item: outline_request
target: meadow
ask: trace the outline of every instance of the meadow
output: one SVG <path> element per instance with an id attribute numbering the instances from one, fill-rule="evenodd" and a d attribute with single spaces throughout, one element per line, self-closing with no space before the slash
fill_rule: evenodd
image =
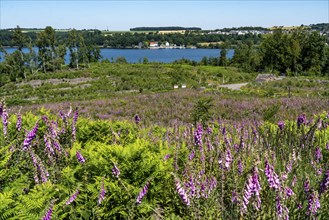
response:
<path id="1" fill-rule="evenodd" d="M 302 78 L 288 77 L 284 80 L 260 84 L 253 82 L 257 74 L 241 72 L 234 68 L 164 64 L 126 64 L 98 63 L 85 70 L 64 70 L 56 73 L 31 75 L 25 82 L 7 83 L 0 88 L 1 97 L 6 99 L 0 104 L 2 122 L 0 126 L 0 219 L 186 219 L 329 219 L 328 191 L 329 183 L 329 104 L 326 78 Z M 227 83 L 252 82 L 240 91 L 218 88 L 223 81 Z M 187 84 L 187 89 L 173 89 L 173 85 Z"/>

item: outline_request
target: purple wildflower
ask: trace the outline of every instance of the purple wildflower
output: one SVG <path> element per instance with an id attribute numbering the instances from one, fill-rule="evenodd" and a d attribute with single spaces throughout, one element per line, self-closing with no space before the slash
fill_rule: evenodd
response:
<path id="1" fill-rule="evenodd" d="M 85 160 L 79 151 L 77 151 L 76 154 L 76 156 L 79 162 L 81 163 L 85 163 Z"/>
<path id="2" fill-rule="evenodd" d="M 195 156 L 195 152 L 193 150 L 189 155 L 189 159 L 190 161 L 193 160 L 194 156 Z"/>
<path id="3" fill-rule="evenodd" d="M 238 196 L 238 195 L 234 190 L 232 193 L 232 198 L 231 199 L 232 203 L 237 203 L 235 204 L 239 203 Z"/>
<path id="4" fill-rule="evenodd" d="M 304 190 L 305 192 L 309 192 L 310 188 L 310 183 L 308 178 L 307 178 L 304 183 Z"/>
<path id="5" fill-rule="evenodd" d="M 286 196 L 289 198 L 290 197 L 294 194 L 291 188 L 287 187 L 286 187 L 284 191 Z"/>
<path id="6" fill-rule="evenodd" d="M 223 127 L 222 132 L 223 135 L 227 134 L 226 133 L 226 127 Z"/>
<path id="7" fill-rule="evenodd" d="M 210 179 L 209 186 L 209 191 L 211 191 L 217 187 L 217 181 L 215 177 L 214 176 Z"/>
<path id="8" fill-rule="evenodd" d="M 66 125 L 67 123 L 67 119 L 65 114 L 60 110 L 59 113 L 61 118 Z"/>
<path id="9" fill-rule="evenodd" d="M 179 195 L 185 204 L 188 206 L 190 205 L 190 201 L 186 193 L 185 192 L 184 188 L 182 187 L 178 179 L 175 180 L 176 189 Z"/>
<path id="10" fill-rule="evenodd" d="M 23 146 L 23 150 L 27 150 L 31 144 L 32 140 L 36 137 L 36 134 L 38 130 L 38 121 L 35 126 L 28 134 L 24 141 Z"/>
<path id="11" fill-rule="evenodd" d="M 53 205 L 52 203 L 44 216 L 42 220 L 51 220 L 52 217 Z"/>
<path id="12" fill-rule="evenodd" d="M 279 129 L 282 130 L 283 130 L 285 126 L 285 122 L 283 121 L 279 121 L 278 124 Z"/>
<path id="13" fill-rule="evenodd" d="M 249 203 L 249 201 L 253 194 L 254 196 L 255 194 L 257 201 L 257 205 L 254 207 L 258 210 L 260 207 L 261 202 L 260 195 L 260 191 L 261 189 L 260 184 L 258 178 L 258 172 L 257 168 L 254 168 L 253 174 L 250 177 L 249 175 L 248 181 L 246 185 L 246 187 L 244 191 L 242 207 L 242 211 L 245 212 L 247 211 L 247 206 Z"/>
<path id="14" fill-rule="evenodd" d="M 320 193 L 322 193 L 326 191 L 327 189 L 328 191 L 329 183 L 329 170 L 327 170 L 323 178 L 323 179 L 320 184 Z"/>
<path id="15" fill-rule="evenodd" d="M 194 132 L 194 141 L 196 146 L 202 146 L 202 132 L 203 134 L 202 124 L 198 124 L 197 127 Z"/>
<path id="16" fill-rule="evenodd" d="M 292 186 L 293 187 L 294 187 L 297 181 L 297 178 L 295 174 L 294 176 L 291 184 Z"/>
<path id="17" fill-rule="evenodd" d="M 209 135 L 213 133 L 213 129 L 209 126 L 207 128 L 207 132 Z"/>
<path id="18" fill-rule="evenodd" d="M 191 175 L 189 179 L 189 181 L 186 185 L 186 187 L 189 187 L 189 194 L 192 198 L 196 193 L 196 188 L 194 182 L 193 176 Z"/>
<path id="19" fill-rule="evenodd" d="M 75 141 L 76 139 L 76 123 L 78 119 L 78 110 L 77 108 L 74 114 L 72 125 L 72 140 Z"/>
<path id="20" fill-rule="evenodd" d="M 34 176 L 34 180 L 37 185 L 39 183 L 39 179 L 37 173 L 35 173 Z"/>
<path id="21" fill-rule="evenodd" d="M 48 135 L 44 135 L 44 142 L 46 147 L 46 151 L 50 152 L 49 153 L 54 155 L 54 150 L 51 145 L 51 143 L 48 137 L 46 136 Z"/>
<path id="22" fill-rule="evenodd" d="M 320 161 L 322 157 L 321 151 L 319 147 L 316 147 L 315 154 L 314 156 L 316 161 Z"/>
<path id="23" fill-rule="evenodd" d="M 2 116 L 3 128 L 3 132 L 5 136 L 7 135 L 8 121 L 8 114 L 5 108 L 3 108 Z"/>
<path id="24" fill-rule="evenodd" d="M 136 202 L 137 204 L 141 204 L 141 202 L 144 196 L 147 194 L 149 185 L 150 184 L 148 181 L 139 193 L 137 197 Z"/>
<path id="25" fill-rule="evenodd" d="M 120 172 L 119 168 L 114 164 L 114 167 L 112 169 L 112 174 L 117 178 L 119 178 Z"/>
<path id="26" fill-rule="evenodd" d="M 169 159 L 171 155 L 170 154 L 166 154 L 164 158 L 164 160 L 168 160 Z"/>
<path id="27" fill-rule="evenodd" d="M 309 212 L 307 213 L 312 215 L 317 213 L 317 211 L 320 207 L 320 203 L 317 192 L 315 192 L 311 193 L 308 197 L 308 210 Z"/>
<path id="28" fill-rule="evenodd" d="M 139 124 L 140 120 L 141 120 L 138 114 L 137 113 L 134 117 L 135 123 L 138 124 Z"/>
<path id="29" fill-rule="evenodd" d="M 22 117 L 20 113 L 17 114 L 17 118 L 16 127 L 17 131 L 20 131 L 22 127 Z"/>
<path id="30" fill-rule="evenodd" d="M 225 160 L 225 166 L 228 170 L 229 169 L 231 164 L 233 161 L 233 159 L 231 153 L 229 149 L 227 149 Z"/>
<path id="31" fill-rule="evenodd" d="M 104 181 L 104 177 L 102 181 L 102 185 L 99 195 L 98 204 L 100 205 L 103 200 L 104 200 L 106 191 L 105 192 Z"/>
<path id="32" fill-rule="evenodd" d="M 298 203 L 297 206 L 298 209 L 302 209 L 303 207 L 301 203 Z"/>
<path id="33" fill-rule="evenodd" d="M 281 218 L 282 218 L 283 212 L 283 210 L 280 199 L 278 195 L 276 195 L 276 201 L 277 215 Z"/>
<path id="34" fill-rule="evenodd" d="M 49 127 L 51 133 L 53 138 L 56 138 L 58 135 L 58 126 L 57 122 L 53 121 L 52 121 L 50 126 Z"/>
<path id="35" fill-rule="evenodd" d="M 67 117 L 71 117 L 72 111 L 72 106 L 70 104 L 70 108 L 67 114 Z"/>
<path id="36" fill-rule="evenodd" d="M 274 168 L 273 166 L 269 164 L 267 160 L 265 162 L 265 176 L 266 176 L 270 186 L 270 188 L 279 189 L 280 187 L 280 181 L 278 175 L 275 173 Z"/>
<path id="37" fill-rule="evenodd" d="M 243 165 L 241 160 L 238 160 L 238 174 L 241 175 L 243 171 Z"/>
<path id="38" fill-rule="evenodd" d="M 288 164 L 286 166 L 286 173 L 289 174 L 291 172 L 292 168 L 293 161 L 291 159 Z"/>
<path id="39" fill-rule="evenodd" d="M 77 190 L 73 195 L 72 194 L 68 200 L 67 200 L 65 204 L 68 205 L 72 203 L 74 201 L 75 201 L 79 193 L 79 190 Z"/>
<path id="40" fill-rule="evenodd" d="M 306 115 L 305 114 L 301 114 L 298 118 L 297 120 L 297 124 L 298 128 L 303 124 L 307 123 L 306 122 Z"/>

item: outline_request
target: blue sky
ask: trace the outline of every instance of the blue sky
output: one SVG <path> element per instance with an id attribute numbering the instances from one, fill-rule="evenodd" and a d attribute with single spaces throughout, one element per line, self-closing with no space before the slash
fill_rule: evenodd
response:
<path id="1" fill-rule="evenodd" d="M 141 26 L 181 26 L 188 27 L 192 26 L 204 29 L 212 29 L 228 27 L 253 26 L 257 26 L 270 27 L 275 25 L 280 26 L 298 26 L 302 24 L 329 23 L 329 0 L 296 0 L 292 1 L 278 0 L 274 1 L 264 0 L 252 1 L 244 0 L 240 1 L 234 0 L 191 1 L 187 0 L 175 1 L 151 1 L 125 0 L 117 1 L 109 0 L 95 1 L 87 0 L 81 1 L 59 0 L 55 1 L 43 0 L 36 0 L 32 1 L 24 0 L 0 0 L 0 28 L 10 28 L 18 26 L 23 27 L 32 27 L 43 28 L 47 25 L 57 29 L 64 28 L 88 29 L 95 28 L 102 30 L 129 30 L 129 28 Z"/>

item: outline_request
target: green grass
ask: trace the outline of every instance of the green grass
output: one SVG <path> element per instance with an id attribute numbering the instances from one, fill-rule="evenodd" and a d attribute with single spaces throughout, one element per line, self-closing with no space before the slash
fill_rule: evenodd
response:
<path id="1" fill-rule="evenodd" d="M 174 64 L 151 63 L 147 64 L 124 64 L 101 62 L 103 63 L 92 64 L 90 68 L 82 70 L 65 70 L 49 74 L 40 73 L 28 76 L 27 79 L 17 83 L 10 83 L 6 84 L 0 88 L 0 97 L 9 100 L 6 102 L 10 105 L 28 104 L 66 101 L 86 100 L 104 98 L 114 96 L 119 93 L 162 92 L 173 90 L 174 85 L 181 85 L 185 84 L 188 88 L 197 89 L 201 87 L 212 89 L 223 83 L 231 83 L 251 81 L 255 78 L 256 74 L 240 72 L 237 68 L 229 68 L 210 66 L 197 66 Z M 71 83 L 72 81 L 81 79 L 81 82 Z M 56 83 L 53 82 L 56 78 Z"/>

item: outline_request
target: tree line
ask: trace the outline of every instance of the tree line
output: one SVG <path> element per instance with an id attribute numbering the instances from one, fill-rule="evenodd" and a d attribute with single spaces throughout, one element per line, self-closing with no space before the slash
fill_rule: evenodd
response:
<path id="1" fill-rule="evenodd" d="M 158 41 L 159 44 L 167 42 L 178 45 L 189 45 L 199 47 L 206 47 L 198 43 L 207 42 L 213 43 L 208 47 L 219 48 L 219 44 L 215 43 L 225 41 L 231 45 L 235 45 L 241 41 L 251 40 L 256 44 L 260 43 L 261 36 L 256 34 L 235 35 L 215 34 L 201 33 L 194 31 L 187 30 L 184 34 L 176 33 L 160 34 L 156 31 L 144 32 L 102 32 L 101 30 L 80 30 L 79 32 L 86 43 L 101 47 L 118 48 L 132 48 L 137 47 L 141 42 L 145 48 L 148 46 L 148 42 L 153 41 Z M 0 41 L 3 46 L 17 46 L 12 40 L 15 30 L 0 30 Z M 69 35 L 69 31 L 56 31 L 55 34 L 56 39 L 59 44 L 63 44 L 68 41 Z M 32 32 L 21 32 L 26 38 L 31 39 L 32 44 L 36 44 L 38 38 L 38 34 L 37 30 Z"/>
<path id="2" fill-rule="evenodd" d="M 285 33 L 282 29 L 277 29 L 271 34 L 263 36 L 259 46 L 252 41 L 239 42 L 236 47 L 232 59 L 227 59 L 227 51 L 229 47 L 227 43 L 221 44 L 221 50 L 218 57 L 204 57 L 199 64 L 202 65 L 229 66 L 234 66 L 242 69 L 248 72 L 274 72 L 284 74 L 289 76 L 306 75 L 329 76 L 329 55 L 328 36 L 322 34 L 318 31 L 309 31 L 302 29 L 297 29 L 289 33 Z M 189 63 L 195 66 L 195 62 L 186 60 L 175 61 L 177 63 Z"/>
<path id="3" fill-rule="evenodd" d="M 68 67 L 77 69 L 89 67 L 89 64 L 93 62 L 97 62 L 101 57 L 99 48 L 94 45 L 87 42 L 80 32 L 74 29 L 69 32 L 66 41 L 58 42 L 58 41 L 55 35 L 55 31 L 52 27 L 48 26 L 42 31 L 38 33 L 35 42 L 30 38 L 23 34 L 22 29 L 18 26 L 13 30 L 12 43 L 18 48 L 12 53 L 8 53 L 3 46 L 0 47 L 1 51 L 4 55 L 4 62 L 0 63 L 0 82 L 3 83 L 9 81 L 15 81 L 20 78 L 23 79 L 29 74 L 34 74 L 38 72 L 46 73 L 61 70 L 66 67 L 65 62 L 65 56 L 69 50 L 69 56 L 70 58 Z M 23 52 L 23 48 L 28 48 L 27 52 Z"/>
<path id="4" fill-rule="evenodd" d="M 183 30 L 198 30 L 198 31 L 202 30 L 201 28 L 197 27 L 184 27 L 174 26 L 170 26 L 168 27 L 140 27 L 130 28 L 130 31 L 166 31 Z"/>
<path id="5" fill-rule="evenodd" d="M 290 76 L 301 75 L 329 76 L 329 55 L 328 36 L 322 34 L 318 31 L 311 31 L 300 28 L 287 33 L 280 29 L 275 30 L 272 34 L 263 35 L 259 43 L 251 39 L 240 41 L 236 44 L 234 55 L 232 59 L 227 59 L 227 52 L 231 47 L 229 40 L 224 40 L 224 43 L 218 44 L 221 49 L 218 57 L 205 57 L 199 62 L 191 61 L 184 59 L 176 61 L 175 63 L 184 63 L 195 65 L 234 66 L 248 72 L 266 72 L 283 73 Z M 67 67 L 77 69 L 84 68 L 88 68 L 90 63 L 99 61 L 101 57 L 99 47 L 94 44 L 93 37 L 101 34 L 93 32 L 86 33 L 82 31 L 78 31 L 74 29 L 69 32 L 66 38 L 57 37 L 56 32 L 52 27 L 48 26 L 37 34 L 35 41 L 25 35 L 18 26 L 13 32 L 11 40 L 13 45 L 16 45 L 17 50 L 10 54 L 2 46 L 1 50 L 4 54 L 4 62 L 0 63 L 0 82 L 16 81 L 27 77 L 27 75 L 39 72 L 47 73 L 57 71 Z M 65 56 L 69 51 L 69 64 L 65 66 Z M 125 60 L 118 59 L 116 62 L 126 63 Z M 142 63 L 148 63 L 147 58 Z M 133 35 L 138 39 L 138 35 Z M 163 38 L 168 35 L 162 35 Z M 183 37 L 186 35 L 179 35 Z"/>

